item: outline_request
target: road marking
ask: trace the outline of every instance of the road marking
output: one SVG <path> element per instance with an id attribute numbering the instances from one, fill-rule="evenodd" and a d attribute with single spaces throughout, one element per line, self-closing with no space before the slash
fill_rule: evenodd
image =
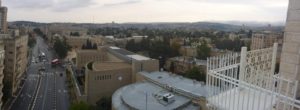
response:
<path id="1" fill-rule="evenodd" d="M 38 86 L 36 93 L 35 92 L 35 97 L 31 106 L 29 106 L 29 108 L 30 110 L 34 110 L 34 109 L 38 95 L 41 85 L 41 81 L 42 77 L 39 77 L 38 83 L 37 87 Z"/>

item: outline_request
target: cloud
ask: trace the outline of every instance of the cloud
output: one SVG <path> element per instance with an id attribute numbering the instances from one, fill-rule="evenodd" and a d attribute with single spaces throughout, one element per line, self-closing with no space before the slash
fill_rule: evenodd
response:
<path id="1" fill-rule="evenodd" d="M 63 11 L 68 11 L 76 8 L 80 8 L 87 7 L 91 5 L 93 5 L 93 4 L 92 0 L 58 0 L 56 3 L 56 4 L 53 8 L 54 11 L 60 11 L 58 12 Z"/>
<path id="2" fill-rule="evenodd" d="M 27 9 L 36 9 L 43 8 L 47 8 L 51 7 L 54 3 L 54 1 L 52 0 L 42 0 L 44 1 L 38 0 L 7 0 L 3 2 L 7 2 L 7 5 L 10 7 L 16 8 Z"/>
<path id="3" fill-rule="evenodd" d="M 21 9 L 35 10 L 36 9 L 49 9 L 53 11 L 57 11 L 59 12 L 64 11 L 68 11 L 73 9 L 86 7 L 91 5 L 93 4 L 92 0 L 7 0 L 7 5 L 10 7 Z"/>
<path id="4" fill-rule="evenodd" d="M 114 6 L 125 5 L 134 4 L 142 2 L 141 0 L 126 0 L 128 1 L 114 3 L 107 3 L 102 6 L 106 7 Z"/>

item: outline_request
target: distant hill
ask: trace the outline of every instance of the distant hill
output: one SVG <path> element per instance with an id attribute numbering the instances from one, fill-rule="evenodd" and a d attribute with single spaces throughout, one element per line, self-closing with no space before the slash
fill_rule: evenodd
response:
<path id="1" fill-rule="evenodd" d="M 114 23 L 97 24 L 85 23 L 40 23 L 28 21 L 16 21 L 14 22 L 10 22 L 9 25 L 24 26 L 30 26 L 37 27 L 44 26 L 47 24 L 62 24 L 71 25 L 74 27 L 93 28 L 111 27 L 120 28 L 137 28 L 141 29 L 145 28 L 154 29 L 171 29 L 190 30 L 208 30 L 227 31 L 238 31 L 243 28 L 255 30 L 263 30 L 267 29 L 267 26 L 265 24 L 254 26 L 255 25 L 243 27 L 240 22 L 238 23 L 228 22 L 224 23 L 208 22 L 204 22 L 184 23 L 186 22 L 178 23 L 130 23 L 120 23 L 122 24 Z M 271 30 L 281 31 L 283 30 L 283 26 L 276 26 L 274 27 L 270 27 L 272 28 Z"/>

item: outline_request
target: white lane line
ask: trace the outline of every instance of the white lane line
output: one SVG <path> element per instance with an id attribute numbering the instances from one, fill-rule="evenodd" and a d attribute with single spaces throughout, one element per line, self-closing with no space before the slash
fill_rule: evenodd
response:
<path id="1" fill-rule="evenodd" d="M 35 94 L 34 100 L 32 105 L 28 107 L 31 107 L 31 110 L 35 110 L 34 109 L 38 95 L 41 85 L 41 79 L 43 78 L 39 77 L 38 84 L 38 88 Z"/>

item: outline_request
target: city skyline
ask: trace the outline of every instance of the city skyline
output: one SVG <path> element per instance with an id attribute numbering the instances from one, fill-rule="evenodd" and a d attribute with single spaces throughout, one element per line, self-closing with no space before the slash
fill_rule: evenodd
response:
<path id="1" fill-rule="evenodd" d="M 118 23 L 133 22 L 187 22 L 210 21 L 247 21 L 270 22 L 285 22 L 287 10 L 288 0 L 254 0 L 250 1 L 230 0 L 225 1 L 219 0 L 187 0 L 183 1 L 177 0 L 100 0 L 47 0 L 41 1 L 39 0 L 4 0 L 2 4 L 10 8 L 8 16 L 9 21 L 33 21 L 50 23 L 51 22 L 63 22 L 86 23 L 105 23 L 114 21 Z"/>

